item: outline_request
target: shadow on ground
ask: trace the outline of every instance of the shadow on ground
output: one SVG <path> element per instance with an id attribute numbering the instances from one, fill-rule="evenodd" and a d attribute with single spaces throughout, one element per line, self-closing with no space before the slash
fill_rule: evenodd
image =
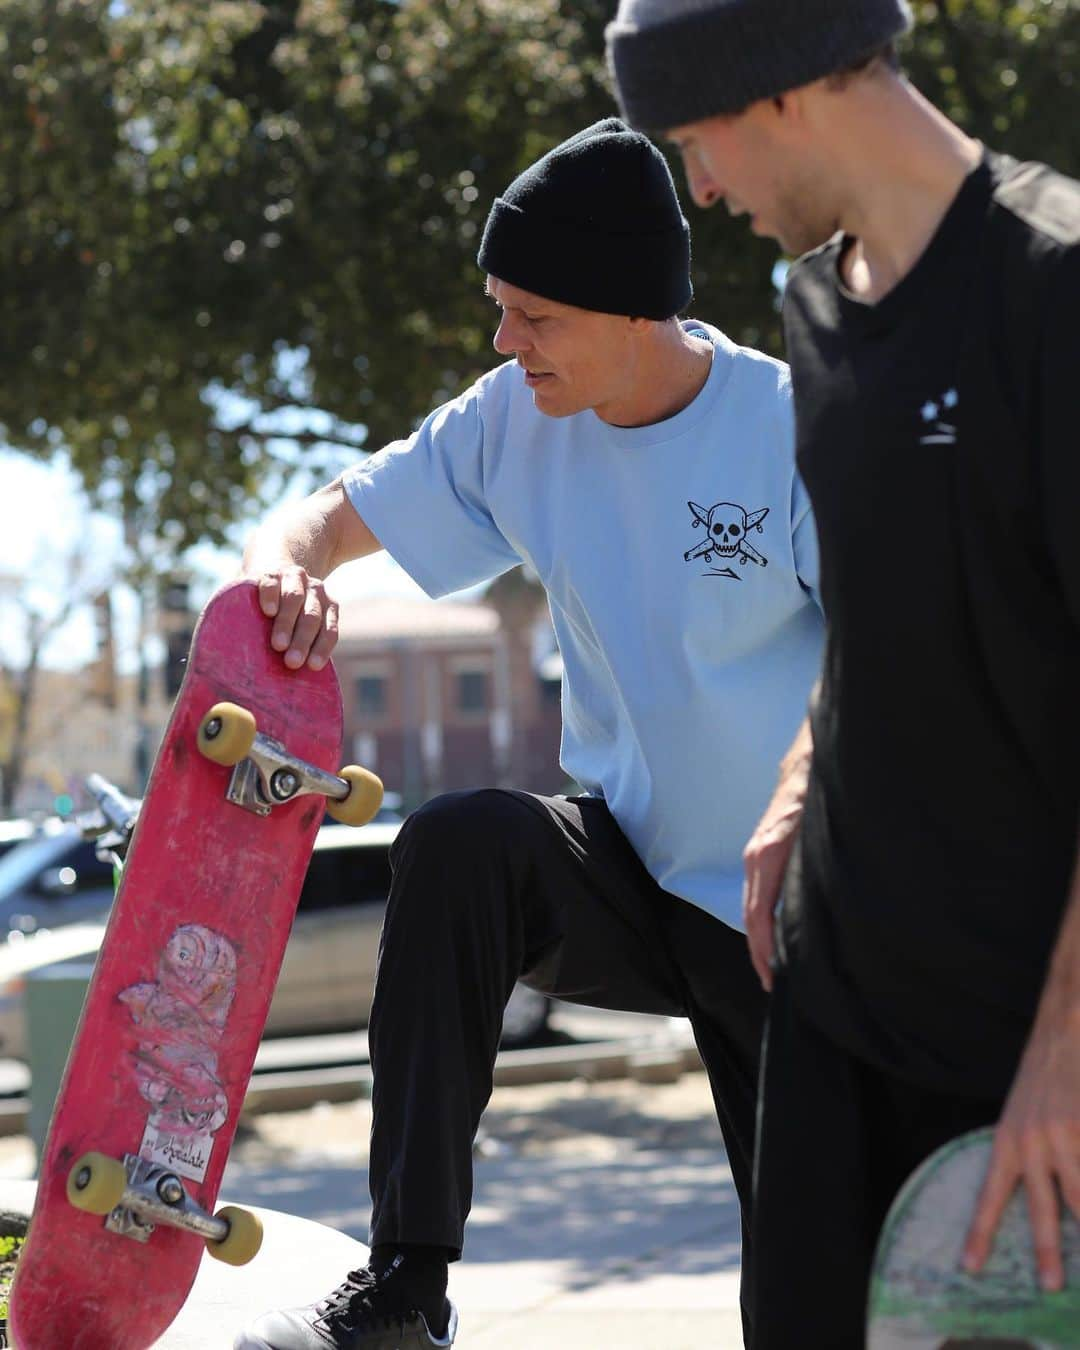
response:
<path id="1" fill-rule="evenodd" d="M 557 1100 L 539 1111 L 499 1105 L 484 1115 L 482 1152 L 476 1158 L 473 1208 L 466 1232 L 467 1263 L 546 1262 L 558 1267 L 557 1283 L 567 1291 L 586 1289 L 601 1279 L 633 1282 L 660 1271 L 667 1275 L 712 1275 L 739 1269 L 739 1210 L 718 1128 L 710 1110 L 673 1117 L 647 1110 L 649 1088 L 642 1088 L 639 1102 L 586 1095 Z M 235 1149 L 222 1190 L 229 1201 L 276 1208 L 322 1222 L 365 1242 L 370 1211 L 366 1173 L 366 1138 L 321 1146 L 317 1116 L 301 1149 L 245 1146 Z"/>

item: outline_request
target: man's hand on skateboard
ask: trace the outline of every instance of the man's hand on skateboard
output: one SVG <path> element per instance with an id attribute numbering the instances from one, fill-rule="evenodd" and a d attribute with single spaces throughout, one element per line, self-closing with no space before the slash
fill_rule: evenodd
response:
<path id="1" fill-rule="evenodd" d="M 270 642 L 274 650 L 283 653 L 284 666 L 295 671 L 305 665 L 317 671 L 327 664 L 338 637 L 338 605 L 326 591 L 324 579 L 338 566 L 381 550 L 382 545 L 351 504 L 340 477 L 288 509 L 279 519 L 256 534 L 245 551 L 242 576 L 257 582 L 261 611 L 273 620 Z"/>
<path id="2" fill-rule="evenodd" d="M 274 619 L 270 640 L 273 649 L 283 654 L 284 664 L 291 669 L 298 669 L 306 664 L 316 671 L 326 665 L 338 638 L 338 604 L 326 591 L 324 581 L 310 575 L 301 565 L 289 564 L 261 572 L 257 577 L 260 607 L 265 615 Z"/>
<path id="3" fill-rule="evenodd" d="M 1018 1184 L 1025 1185 L 1040 1283 L 1046 1291 L 1059 1291 L 1065 1283 L 1061 1246 L 1061 1206 L 1063 1202 L 1080 1221 L 1080 1024 L 1074 1007 L 1069 1018 L 1052 1015 L 1053 991 L 1049 986 L 995 1134 L 991 1160 L 964 1249 L 964 1269 L 977 1274 L 987 1262 L 1004 1209 Z"/>

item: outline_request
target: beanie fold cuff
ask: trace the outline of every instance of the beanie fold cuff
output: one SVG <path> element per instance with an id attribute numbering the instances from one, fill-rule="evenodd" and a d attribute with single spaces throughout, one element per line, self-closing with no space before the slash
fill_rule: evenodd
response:
<path id="1" fill-rule="evenodd" d="M 567 221 L 543 217 L 534 212 L 525 212 L 500 198 L 493 203 L 478 255 L 478 264 L 487 274 L 539 297 L 593 311 L 662 320 L 676 316 L 689 306 L 693 294 L 689 279 L 690 242 L 688 225 L 648 233 L 596 233 Z"/>
<path id="2" fill-rule="evenodd" d="M 661 1 L 631 5 L 623 0 L 617 17 L 607 28 L 607 51 L 622 114 L 629 124 L 643 131 L 662 132 L 715 116 L 736 114 L 760 99 L 773 97 L 852 66 L 903 34 L 912 24 L 907 0 L 861 0 L 858 5 L 838 4 L 833 0 L 703 0 L 673 16 Z"/>

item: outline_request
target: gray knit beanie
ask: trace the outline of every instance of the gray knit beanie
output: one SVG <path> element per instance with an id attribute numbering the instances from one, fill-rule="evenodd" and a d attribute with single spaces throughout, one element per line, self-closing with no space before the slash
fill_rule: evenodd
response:
<path id="1" fill-rule="evenodd" d="M 620 0 L 616 18 L 607 27 L 607 50 L 620 107 L 627 122 L 641 130 L 664 131 L 714 116 L 738 112 L 759 99 L 771 97 L 854 65 L 906 31 L 913 20 L 906 0 Z"/>

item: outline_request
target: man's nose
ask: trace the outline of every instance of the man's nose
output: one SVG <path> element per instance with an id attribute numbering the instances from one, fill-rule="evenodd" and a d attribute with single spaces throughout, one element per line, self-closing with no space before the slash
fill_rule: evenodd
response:
<path id="1" fill-rule="evenodd" d="M 526 347 L 527 343 L 524 339 L 521 325 L 517 323 L 511 313 L 503 310 L 493 341 L 494 348 L 500 355 L 507 356 L 513 355 Z"/>
<path id="2" fill-rule="evenodd" d="M 709 208 L 718 200 L 720 193 L 711 175 L 700 162 L 697 156 L 684 156 L 683 163 L 689 191 L 695 204 L 702 208 Z"/>
<path id="3" fill-rule="evenodd" d="M 719 197 L 719 192 L 709 175 L 700 170 L 688 170 L 687 173 L 689 189 L 693 200 L 697 206 L 706 209 L 715 204 Z"/>

